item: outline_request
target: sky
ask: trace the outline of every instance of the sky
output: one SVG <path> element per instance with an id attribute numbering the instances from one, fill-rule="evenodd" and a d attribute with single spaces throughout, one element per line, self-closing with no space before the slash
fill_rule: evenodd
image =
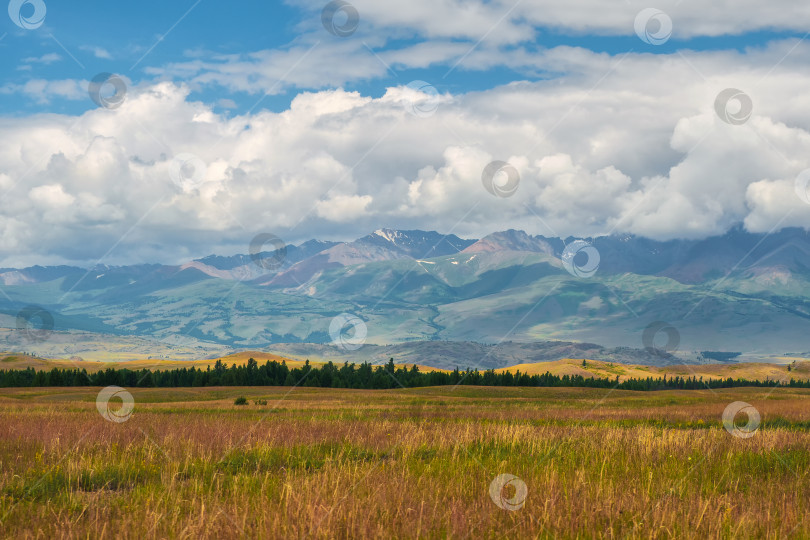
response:
<path id="1" fill-rule="evenodd" d="M 472 238 L 511 228 L 545 236 L 576 237 L 627 233 L 660 240 L 714 236 L 736 226 L 764 234 L 786 227 L 810 227 L 810 70 L 810 5 L 778 0 L 766 4 L 751 0 L 639 2 L 472 0 L 241 2 L 236 6 L 208 0 L 127 3 L 91 1 L 11 0 L 0 30 L 0 266 L 175 263 L 210 254 L 245 253 L 256 234 L 271 233 L 294 245 L 308 239 L 351 240 L 382 227 L 431 230 Z"/>

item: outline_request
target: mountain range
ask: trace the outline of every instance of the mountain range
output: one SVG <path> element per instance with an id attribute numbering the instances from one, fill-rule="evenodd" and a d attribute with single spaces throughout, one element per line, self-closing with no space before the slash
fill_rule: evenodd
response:
<path id="1" fill-rule="evenodd" d="M 663 363 L 701 357 L 701 351 L 742 352 L 743 356 L 803 354 L 810 317 L 810 235 L 802 229 L 785 229 L 767 236 L 735 228 L 723 235 L 699 240 L 658 241 L 626 235 L 581 240 L 535 236 L 516 230 L 495 232 L 477 240 L 429 231 L 378 230 L 357 240 L 341 243 L 312 240 L 280 250 L 233 256 L 210 256 L 177 265 L 145 264 L 86 268 L 63 266 L 0 269 L 0 326 L 8 329 L 0 335 L 0 348 L 54 356 L 79 354 L 74 336 L 97 335 L 96 344 L 115 339 L 139 339 L 171 346 L 206 349 L 289 348 L 304 352 L 307 343 L 315 355 L 334 340 L 329 324 L 344 312 L 362 321 L 367 335 L 361 344 L 408 348 L 431 356 L 420 342 L 450 353 L 434 361 L 443 365 L 475 365 L 467 356 L 480 354 L 480 347 L 518 343 L 524 348 L 550 342 L 597 344 L 614 350 L 606 356 L 624 360 L 616 351 L 633 348 L 652 355 L 645 359 L 635 352 L 627 357 L 638 363 Z M 41 320 L 28 323 L 17 316 L 29 305 L 46 312 L 53 322 L 53 332 L 14 331 L 21 324 L 43 324 Z M 525 362 L 520 353 L 498 354 L 493 365 Z M 368 354 L 349 349 L 357 358 Z M 594 272 L 579 271 L 596 264 Z"/>

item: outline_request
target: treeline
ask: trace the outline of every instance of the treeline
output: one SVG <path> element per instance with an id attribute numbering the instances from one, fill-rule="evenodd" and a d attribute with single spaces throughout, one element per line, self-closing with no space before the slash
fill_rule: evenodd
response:
<path id="1" fill-rule="evenodd" d="M 141 387 L 265 386 L 292 386 L 367 389 L 458 385 L 486 386 L 561 387 L 589 387 L 649 391 L 653 390 L 723 388 L 747 386 L 768 387 L 781 385 L 810 389 L 810 381 L 791 380 L 787 383 L 771 380 L 762 381 L 739 379 L 708 379 L 683 377 L 633 378 L 619 382 L 619 378 L 588 378 L 578 375 L 534 374 L 472 370 L 445 372 L 422 372 L 415 366 L 408 368 L 395 366 L 392 359 L 385 365 L 373 365 L 369 363 L 336 365 L 330 362 L 320 367 L 313 367 L 307 360 L 302 367 L 290 369 L 285 362 L 270 361 L 260 366 L 252 357 L 245 365 L 228 367 L 218 360 L 213 368 L 199 369 L 195 367 L 153 371 L 145 369 L 137 370 L 110 368 L 90 374 L 84 369 L 52 369 L 48 371 L 38 371 L 31 368 L 23 370 L 0 370 L 0 387 L 106 386 Z"/>
<path id="2" fill-rule="evenodd" d="M 705 359 L 712 359 L 716 360 L 720 362 L 729 362 L 743 353 L 739 352 L 733 352 L 711 351 L 701 351 L 700 355 Z"/>

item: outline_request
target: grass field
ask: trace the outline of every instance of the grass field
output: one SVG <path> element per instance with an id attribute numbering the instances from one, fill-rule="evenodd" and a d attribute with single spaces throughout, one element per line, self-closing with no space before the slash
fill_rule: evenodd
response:
<path id="1" fill-rule="evenodd" d="M 582 366 L 583 360 L 563 359 L 558 361 L 521 364 L 496 370 L 514 372 L 518 370 L 531 375 L 549 372 L 554 375 L 579 375 L 584 377 L 613 378 L 617 376 L 622 380 L 629 378 L 640 378 L 668 376 L 697 377 L 705 380 L 731 378 L 735 379 L 788 381 L 792 378 L 798 380 L 810 380 L 810 361 L 803 359 L 785 359 L 785 364 L 763 363 L 730 363 L 687 365 L 650 366 L 587 360 L 586 365 Z M 786 369 L 791 364 L 791 370 Z"/>
<path id="2" fill-rule="evenodd" d="M 809 391 L 783 388 L 653 392 L 641 393 L 589 389 L 469 387 L 371 391 L 247 387 L 243 388 L 133 389 L 134 411 L 120 423 L 104 420 L 95 403 L 100 389 L 0 389 L 0 531 L 8 538 L 228 538 L 233 537 L 292 538 L 592 538 L 807 538 L 810 532 L 810 450 Z M 734 437 L 720 422 L 725 407 L 736 400 L 750 403 L 761 413 L 761 426 L 750 438 Z M 491 483 L 501 474 L 513 474 L 517 479 L 490 496 Z M 234 406 L 236 396 L 248 397 L 248 406 Z"/>

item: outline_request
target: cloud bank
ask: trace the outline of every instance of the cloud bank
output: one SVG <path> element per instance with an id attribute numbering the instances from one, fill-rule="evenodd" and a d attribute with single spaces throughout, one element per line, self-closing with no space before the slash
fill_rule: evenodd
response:
<path id="1" fill-rule="evenodd" d="M 775 227 L 810 226 L 810 206 L 796 194 L 795 178 L 810 165 L 809 75 L 801 68 L 810 56 L 809 45 L 785 39 L 760 50 L 611 55 L 560 46 L 532 54 L 518 52 L 499 61 L 550 70 L 565 66 L 565 74 L 548 80 L 515 82 L 483 91 L 449 94 L 396 81 L 378 98 L 333 88 L 299 93 L 282 113 L 262 110 L 231 117 L 216 114 L 211 106 L 189 98 L 194 83 L 146 82 L 129 88 L 124 104 L 115 109 L 94 109 L 77 116 L 46 114 L 5 120 L 0 130 L 0 188 L 4 210 L 0 216 L 0 264 L 172 262 L 213 252 L 243 252 L 256 232 L 271 232 L 292 243 L 310 238 L 351 238 L 381 226 L 432 229 L 472 237 L 512 227 L 550 236 L 588 236 L 611 233 L 629 233 L 659 239 L 716 235 L 741 222 L 751 231 L 769 231 Z M 482 186 L 482 170 L 495 159 L 510 163 L 520 174 L 519 187 L 511 197 L 495 197 Z M 717 113 L 716 97 L 726 88 L 737 88 L 750 97 L 754 110 L 740 126 L 728 123 Z M 473 66 L 497 61 L 484 49 L 468 57 Z M 77 86 L 64 82 L 52 92 L 73 95 Z M 176 162 L 177 155 L 194 155 L 198 160 Z M 726 104 L 729 114 L 737 114 L 738 101 Z M 422 20 L 424 32 L 442 33 Z"/>

